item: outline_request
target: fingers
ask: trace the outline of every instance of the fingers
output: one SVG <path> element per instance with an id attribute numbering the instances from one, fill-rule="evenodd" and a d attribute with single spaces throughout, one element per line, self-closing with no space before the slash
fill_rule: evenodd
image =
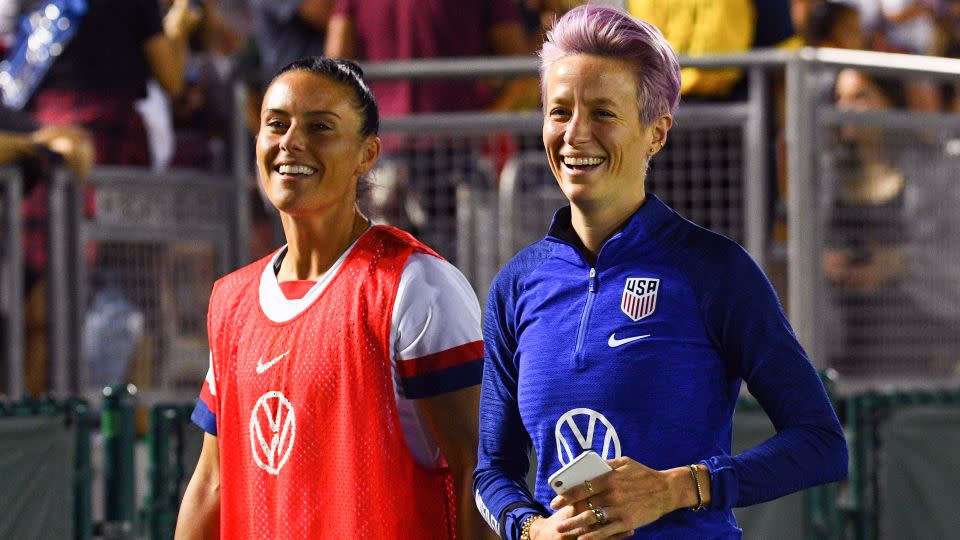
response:
<path id="1" fill-rule="evenodd" d="M 559 495 L 551 501 L 550 506 L 555 510 L 568 505 L 573 505 L 583 501 L 589 497 L 593 497 L 608 490 L 608 475 L 611 473 L 607 473 L 601 476 L 574 487 Z"/>
<path id="2" fill-rule="evenodd" d="M 592 528 L 598 524 L 596 513 L 591 509 L 589 509 L 562 521 L 557 526 L 557 531 L 566 534 L 570 533 L 581 534 L 585 534 Z"/>

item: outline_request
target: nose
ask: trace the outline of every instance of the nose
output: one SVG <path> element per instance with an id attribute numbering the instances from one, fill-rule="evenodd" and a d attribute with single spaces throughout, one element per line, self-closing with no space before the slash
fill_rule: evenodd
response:
<path id="1" fill-rule="evenodd" d="M 589 140 L 590 136 L 590 123 L 588 115 L 576 109 L 572 114 L 566 126 L 564 137 L 564 141 L 571 146 L 575 146 Z"/>
<path id="2" fill-rule="evenodd" d="M 290 152 L 303 151 L 305 146 L 303 134 L 296 124 L 291 124 L 287 131 L 283 133 L 280 139 L 280 146 L 282 150 Z"/>

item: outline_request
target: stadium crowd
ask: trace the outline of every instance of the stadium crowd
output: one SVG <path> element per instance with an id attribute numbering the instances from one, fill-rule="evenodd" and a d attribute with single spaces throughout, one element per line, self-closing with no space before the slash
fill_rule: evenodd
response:
<path id="1" fill-rule="evenodd" d="M 0 0 L 0 86 L 5 94 L 0 116 L 0 160 L 27 164 L 32 181 L 24 202 L 29 343 L 27 387 L 36 394 L 49 387 L 44 359 L 44 229 L 46 206 L 43 176 L 62 159 L 81 179 L 92 164 L 137 166 L 160 171 L 173 167 L 220 173 L 229 171 L 233 151 L 230 130 L 234 121 L 233 84 L 240 80 L 247 89 L 246 124 L 253 136 L 264 86 L 276 69 L 304 55 L 321 54 L 373 62 L 422 58 L 534 54 L 554 20 L 580 3 L 576 0 L 417 1 L 291 0 Z M 771 47 L 794 49 L 804 45 L 960 57 L 960 3 L 946 0 L 783 0 L 762 2 L 750 0 L 627 0 L 600 3 L 619 5 L 633 15 L 657 24 L 680 55 L 738 52 Z M 458 147 L 434 139 L 386 137 L 378 177 L 379 197 L 372 197 L 369 211 L 374 218 L 406 227 L 455 262 L 455 186 L 499 177 L 456 155 L 463 152 L 487 153 L 496 170 L 510 153 L 523 149 L 527 142 L 485 140 Z M 383 117 L 443 111 L 526 111 L 539 109 L 540 87 L 533 77 L 476 81 L 374 82 Z M 685 102 L 744 99 L 747 86 L 737 70 L 706 71 L 687 68 L 683 73 L 682 98 Z M 960 111 L 960 84 L 919 80 L 903 85 L 903 99 L 888 107 L 924 111 Z M 275 229 L 263 198 L 254 195 L 250 256 L 257 257 L 272 249 Z M 771 209 L 786 191 L 783 121 L 773 127 L 779 138 L 777 186 L 770 198 Z M 833 79 L 824 82 L 824 99 L 841 99 Z M 783 100 L 773 100 L 770 119 L 783 119 Z M 834 280 L 835 258 L 823 263 Z M 68 29 L 53 31 L 44 17 Z M 86 214 L 96 212 L 90 194 Z"/>

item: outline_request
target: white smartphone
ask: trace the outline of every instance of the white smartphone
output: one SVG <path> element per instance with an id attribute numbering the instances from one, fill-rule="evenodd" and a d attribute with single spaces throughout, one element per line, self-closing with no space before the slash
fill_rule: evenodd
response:
<path id="1" fill-rule="evenodd" d="M 604 460 L 593 450 L 587 450 L 557 471 L 548 478 L 548 482 L 553 490 L 558 494 L 562 494 L 569 489 L 602 475 L 612 470 L 608 463 Z"/>

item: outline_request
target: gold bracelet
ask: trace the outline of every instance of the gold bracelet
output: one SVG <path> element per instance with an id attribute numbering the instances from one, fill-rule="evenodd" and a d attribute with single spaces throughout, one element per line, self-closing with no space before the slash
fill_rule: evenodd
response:
<path id="1" fill-rule="evenodd" d="M 695 465 L 691 464 L 692 465 L 688 465 L 692 479 L 695 485 L 696 489 L 697 498 L 697 502 L 696 506 L 691 509 L 695 512 L 699 512 L 704 508 L 701 484 L 699 480 L 697 469 Z"/>
<path id="2" fill-rule="evenodd" d="M 525 519 L 522 525 L 521 530 L 520 540 L 530 540 L 530 530 L 532 523 L 539 519 L 540 519 L 544 516 L 538 515 L 531 515 Z"/>

